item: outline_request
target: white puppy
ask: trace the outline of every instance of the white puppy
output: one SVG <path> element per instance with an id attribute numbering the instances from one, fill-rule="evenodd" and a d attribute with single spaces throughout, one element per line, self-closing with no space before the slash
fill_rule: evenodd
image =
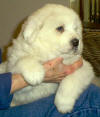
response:
<path id="1" fill-rule="evenodd" d="M 45 73 L 44 66 L 43 68 L 43 63 L 54 58 L 59 57 L 63 57 L 64 59 L 64 63 L 68 65 L 73 63 L 78 60 L 81 56 L 83 46 L 82 43 L 82 29 L 81 22 L 78 16 L 72 9 L 65 7 L 61 5 L 52 4 L 48 4 L 31 15 L 24 24 L 20 33 L 17 39 L 13 41 L 13 45 L 9 48 L 8 53 L 8 59 L 6 65 L 6 71 L 9 71 L 13 73 L 21 73 L 24 77 L 27 82 L 32 85 L 18 91 L 14 94 L 13 102 L 17 105 L 26 103 L 31 102 L 40 98 L 48 96 L 53 93 L 56 92 L 55 100 L 55 104 L 58 110 L 62 113 L 70 112 L 73 108 L 75 102 L 83 91 L 83 90 L 87 88 L 94 76 L 94 74 L 92 68 L 90 64 L 84 60 L 83 61 L 83 66 L 72 74 L 68 76 L 60 83 L 59 88 L 57 83 L 42 83 Z"/>

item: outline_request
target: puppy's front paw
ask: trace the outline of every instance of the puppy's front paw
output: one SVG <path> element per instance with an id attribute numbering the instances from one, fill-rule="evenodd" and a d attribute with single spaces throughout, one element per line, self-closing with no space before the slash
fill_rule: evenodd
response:
<path id="1" fill-rule="evenodd" d="M 55 98 L 55 102 L 54 102 L 59 112 L 63 113 L 67 113 L 72 111 L 73 107 L 75 102 L 74 99 L 73 99 L 70 97 L 64 97 L 61 95 L 58 96 L 58 94 Z"/>
<path id="2" fill-rule="evenodd" d="M 32 67 L 32 66 L 28 69 L 23 72 L 24 79 L 29 83 L 29 84 L 34 85 L 40 84 L 43 80 L 45 73 L 44 69 L 42 65 L 37 65 L 39 66 Z"/>
<path id="3" fill-rule="evenodd" d="M 34 58 L 30 57 L 25 57 L 27 58 L 23 58 L 19 60 L 18 60 L 16 64 L 11 71 L 11 72 L 15 73 L 19 73 L 23 75 L 26 82 L 27 81 L 29 84 L 34 85 L 41 83 L 43 80 L 45 73 L 44 67 L 39 63 L 36 61 L 34 61 Z"/>

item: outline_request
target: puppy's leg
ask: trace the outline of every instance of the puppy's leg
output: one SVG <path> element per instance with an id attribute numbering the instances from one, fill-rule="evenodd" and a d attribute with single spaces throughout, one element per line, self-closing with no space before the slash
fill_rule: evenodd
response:
<path id="1" fill-rule="evenodd" d="M 31 57 L 27 56 L 29 57 L 24 57 L 18 60 L 13 68 L 8 71 L 11 71 L 13 73 L 19 73 L 23 75 L 25 80 L 29 83 L 29 84 L 34 85 L 41 83 L 44 77 L 45 73 L 44 67 L 37 61 L 32 57 Z"/>
<path id="2" fill-rule="evenodd" d="M 61 83 L 58 89 L 55 99 L 55 104 L 58 110 L 62 113 L 71 112 L 75 103 L 75 102 L 83 91 L 90 83 L 94 76 L 94 74 L 91 66 L 88 62 L 84 61 L 83 64 L 83 65 L 80 69 L 76 71 L 72 74 L 66 77 Z"/>

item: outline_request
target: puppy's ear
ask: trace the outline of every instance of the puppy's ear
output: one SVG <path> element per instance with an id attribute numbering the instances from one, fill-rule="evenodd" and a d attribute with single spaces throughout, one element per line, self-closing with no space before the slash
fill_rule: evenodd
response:
<path id="1" fill-rule="evenodd" d="M 25 40 L 26 38 L 26 40 L 31 38 L 32 36 L 36 36 L 37 32 L 39 31 L 43 24 L 43 23 L 46 19 L 51 13 L 53 10 L 52 6 L 54 5 L 45 5 L 44 7 L 40 9 L 35 12 L 30 16 L 29 16 L 27 20 L 24 24 L 22 28 L 23 30 L 23 36 Z"/>
<path id="2" fill-rule="evenodd" d="M 23 36 L 25 40 L 30 39 L 36 28 L 36 23 L 32 20 L 28 21 L 27 20 L 23 26 Z"/>

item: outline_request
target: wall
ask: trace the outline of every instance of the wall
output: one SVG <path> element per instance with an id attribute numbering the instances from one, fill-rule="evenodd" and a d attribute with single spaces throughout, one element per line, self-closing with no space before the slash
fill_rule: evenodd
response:
<path id="1" fill-rule="evenodd" d="M 66 5 L 70 4 L 69 3 L 69 1 L 67 0 L 68 1 L 64 0 L 0 0 L 0 46 L 1 48 L 8 44 L 11 39 L 13 36 L 14 32 L 18 26 L 21 21 L 22 23 L 23 19 L 24 19 L 35 10 L 39 8 L 45 4 L 48 3 L 58 3 Z"/>
<path id="2" fill-rule="evenodd" d="M 15 33 L 18 33 L 14 30 L 19 29 L 20 26 L 19 25 L 26 17 L 34 11 L 42 6 L 47 3 L 57 3 L 65 5 L 70 6 L 70 2 L 69 2 L 70 0 L 0 0 L 0 48 L 1 48 L 7 45 L 12 38 L 16 36 L 14 35 L 18 35 Z M 71 3 L 74 1 L 75 0 L 71 0 Z"/>

